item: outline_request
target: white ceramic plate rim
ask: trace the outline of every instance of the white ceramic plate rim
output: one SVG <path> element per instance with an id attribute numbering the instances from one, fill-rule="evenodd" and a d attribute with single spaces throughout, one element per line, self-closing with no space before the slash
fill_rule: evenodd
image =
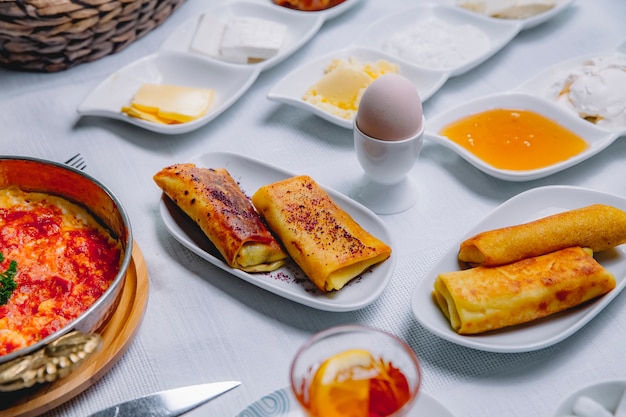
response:
<path id="1" fill-rule="evenodd" d="M 258 76 L 259 72 L 256 68 L 247 68 L 221 62 L 211 62 L 188 54 L 184 54 L 173 51 L 162 51 L 134 61 L 118 71 L 110 75 L 97 86 L 78 106 L 77 111 L 80 115 L 101 116 L 123 121 L 148 130 L 163 134 L 180 134 L 190 132 L 208 123 L 220 115 L 237 101 L 249 88 Z M 231 74 L 239 74 L 241 82 L 237 89 L 222 98 L 216 98 L 217 103 L 213 103 L 207 114 L 200 118 L 190 122 L 172 125 L 161 125 L 125 115 L 121 111 L 121 107 L 128 104 L 139 87 L 144 83 L 181 84 L 172 82 L 167 79 L 154 80 L 160 78 L 159 62 L 168 60 L 174 62 L 185 61 L 192 62 L 195 66 L 218 70 L 226 70 Z M 184 84 L 190 86 L 210 88 L 214 89 L 216 96 L 223 95 L 219 80 L 208 77 L 201 79 L 189 79 Z M 180 65 L 182 75 L 184 71 L 185 65 Z"/>
<path id="2" fill-rule="evenodd" d="M 426 4 L 409 8 L 384 17 L 370 25 L 355 42 L 356 45 L 378 49 L 384 52 L 382 44 L 384 40 L 407 27 L 404 23 L 408 16 L 415 16 L 414 24 L 427 18 L 434 17 L 452 24 L 468 24 L 481 31 L 488 37 L 490 45 L 488 49 L 471 59 L 453 68 L 435 68 L 424 66 L 414 62 L 409 63 L 433 70 L 447 72 L 450 77 L 457 76 L 469 71 L 484 62 L 503 48 L 521 31 L 521 24 L 513 20 L 509 20 L 489 18 L 474 12 L 469 11 L 459 7 L 441 4 Z M 372 32 L 385 32 L 385 38 L 372 38 Z M 398 21 L 404 22 L 399 24 Z"/>
<path id="3" fill-rule="evenodd" d="M 286 274 L 293 278 L 292 273 L 284 267 L 271 273 L 252 274 L 230 267 L 221 259 L 208 252 L 194 242 L 194 238 L 187 233 L 184 227 L 172 214 L 170 210 L 174 209 L 176 217 L 183 218 L 187 224 L 191 221 L 171 203 L 167 197 L 163 196 L 160 203 L 160 214 L 165 225 L 170 234 L 183 245 L 207 261 L 241 279 L 287 299 L 321 310 L 339 312 L 356 310 L 365 307 L 377 299 L 389 283 L 395 267 L 396 257 L 393 253 L 387 260 L 364 273 L 362 278 L 357 278 L 339 291 L 326 294 L 312 290 L 313 286 L 308 280 L 304 283 L 283 280 L 276 278 L 277 274 Z M 296 175 L 251 158 L 231 153 L 206 153 L 191 160 L 199 167 L 225 167 L 246 193 L 254 193 L 260 186 Z M 323 187 L 336 203 L 346 211 L 367 230 L 392 247 L 392 252 L 395 247 L 391 234 L 381 220 L 370 210 L 340 193 L 331 189 Z M 190 225 L 193 233 L 201 233 L 194 223 Z"/>
<path id="4" fill-rule="evenodd" d="M 545 12 L 538 15 L 519 20 L 522 26 L 522 30 L 530 29 L 543 23 L 554 17 L 560 13 L 572 4 L 574 0 L 557 0 L 557 4 L 551 9 Z"/>
<path id="5" fill-rule="evenodd" d="M 480 232 L 506 226 L 523 223 L 558 212 L 599 203 L 614 206 L 626 211 L 626 199 L 619 196 L 573 186 L 547 186 L 537 188 L 521 193 L 505 202 L 470 230 L 453 246 L 444 255 L 422 280 L 412 295 L 411 306 L 414 316 L 420 324 L 439 337 L 462 346 L 485 351 L 505 353 L 527 352 L 544 348 L 557 343 L 572 335 L 603 310 L 626 286 L 626 244 L 615 247 L 616 255 L 613 259 L 608 259 L 599 253 L 597 257 L 600 263 L 616 277 L 617 287 L 607 294 L 589 303 L 528 324 L 479 335 L 467 336 L 460 335 L 453 331 L 450 325 L 432 299 L 432 287 L 438 273 L 458 270 L 458 247 L 462 241 Z"/>
<path id="6" fill-rule="evenodd" d="M 292 31 L 304 22 L 308 23 L 308 30 L 296 37 L 294 41 L 282 48 L 277 55 L 258 63 L 248 64 L 232 64 L 247 67 L 256 67 L 261 71 L 265 71 L 281 62 L 294 53 L 310 40 L 319 30 L 324 22 L 324 15 L 318 14 L 308 14 L 272 4 L 269 0 L 267 3 L 263 3 L 248 1 L 223 2 L 196 15 L 180 26 L 170 35 L 162 45 L 162 49 L 173 50 L 186 53 L 212 61 L 224 62 L 224 61 L 191 51 L 190 46 L 198 24 L 202 15 L 212 13 L 217 16 L 230 15 L 244 15 L 240 10 L 244 10 L 246 16 L 252 16 L 269 15 L 278 22 L 286 25 Z"/>
<path id="7" fill-rule="evenodd" d="M 305 417 L 304 414 L 290 388 L 287 386 L 264 396 L 260 399 L 251 404 L 235 416 L 238 417 L 248 417 L 252 416 L 261 417 Z M 423 391 L 419 393 L 414 406 L 406 417 L 454 417 L 452 413 L 441 403 L 436 399 Z"/>
<path id="8" fill-rule="evenodd" d="M 581 119 L 576 115 L 554 102 L 542 97 L 527 93 L 515 91 L 499 93 L 482 97 L 447 110 L 427 119 L 424 138 L 444 146 L 454 151 L 468 162 L 482 171 L 496 178 L 511 181 L 527 181 L 542 178 L 571 167 L 589 158 L 603 150 L 611 144 L 619 137 L 619 133 L 609 132 Z M 509 170 L 496 168 L 477 157 L 469 151 L 445 137 L 441 136 L 437 132 L 449 123 L 470 115 L 494 108 L 512 108 L 533 110 L 573 131 L 589 143 L 589 147 L 582 152 L 568 159 L 543 168 L 527 170 Z"/>
<path id="9" fill-rule="evenodd" d="M 609 411 L 613 413 L 626 388 L 626 379 L 607 379 L 605 380 L 597 381 L 584 386 L 565 398 L 559 405 L 553 415 L 553 417 L 567 417 L 573 415 L 573 406 L 579 397 L 586 396 L 596 401 L 605 407 Z"/>
<path id="10" fill-rule="evenodd" d="M 421 68 L 400 59 L 387 54 L 381 51 L 357 46 L 351 46 L 319 57 L 299 67 L 292 71 L 276 83 L 268 93 L 267 98 L 273 101 L 284 103 L 310 112 L 338 126 L 348 129 L 353 129 L 353 119 L 344 119 L 314 105 L 302 99 L 307 90 L 323 77 L 325 68 L 336 58 L 347 59 L 351 57 L 357 58 L 363 63 L 382 59 L 398 64 L 399 73 L 409 79 L 415 84 L 424 82 L 422 89 L 416 85 L 422 103 L 429 98 L 444 84 L 448 77 L 447 72 Z"/>

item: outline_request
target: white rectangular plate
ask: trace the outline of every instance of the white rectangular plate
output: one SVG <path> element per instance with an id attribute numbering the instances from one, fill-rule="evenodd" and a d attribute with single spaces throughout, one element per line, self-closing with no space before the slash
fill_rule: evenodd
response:
<path id="1" fill-rule="evenodd" d="M 599 313 L 619 294 L 626 284 L 626 245 L 621 245 L 612 250 L 605 251 L 596 254 L 596 259 L 616 277 L 617 287 L 607 294 L 590 302 L 557 314 L 525 324 L 477 335 L 459 335 L 452 328 L 432 298 L 433 284 L 438 274 L 459 269 L 458 252 L 460 242 L 480 232 L 527 222 L 556 213 L 599 203 L 614 206 L 626 211 L 626 199 L 618 196 L 582 188 L 569 186 L 547 186 L 533 189 L 520 194 L 505 202 L 459 240 L 443 257 L 424 278 L 414 292 L 412 299 L 412 310 L 417 320 L 428 330 L 445 339 L 460 345 L 484 351 L 499 352 L 522 352 L 538 350 L 562 341 L 580 329 Z"/>
<path id="2" fill-rule="evenodd" d="M 291 262 L 275 271 L 267 273 L 248 273 L 228 266 L 212 244 L 196 224 L 187 216 L 167 197 L 163 195 L 160 206 L 160 213 L 167 229 L 180 243 L 204 259 L 239 278 L 264 289 L 293 301 L 321 310 L 340 312 L 360 309 L 372 303 L 383 291 L 391 278 L 395 264 L 395 255 L 365 272 L 338 291 L 323 293 L 314 286 L 296 264 Z M 209 153 L 197 157 L 190 161 L 200 167 L 227 169 L 246 195 L 250 196 L 262 186 L 297 175 L 253 159 L 230 153 Z M 367 231 L 394 248 L 391 236 L 383 222 L 370 210 L 336 191 L 323 187 L 333 200 Z"/>

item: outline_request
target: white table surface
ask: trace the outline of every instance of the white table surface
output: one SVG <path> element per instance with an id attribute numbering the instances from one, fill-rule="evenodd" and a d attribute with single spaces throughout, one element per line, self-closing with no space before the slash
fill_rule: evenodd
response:
<path id="1" fill-rule="evenodd" d="M 233 416 L 260 397 L 288 384 L 288 364 L 300 345 L 313 334 L 334 324 L 357 323 L 383 328 L 406 339 L 420 358 L 423 372 L 423 391 L 437 399 L 459 417 L 550 416 L 565 396 L 593 380 L 626 377 L 626 294 L 620 294 L 606 310 L 580 331 L 559 344 L 536 352 L 516 354 L 488 353 L 460 347 L 436 337 L 418 324 L 409 308 L 412 291 L 429 269 L 467 230 L 510 197 L 535 187 L 558 184 L 579 186 L 626 196 L 626 141 L 618 141 L 595 157 L 573 168 L 541 180 L 516 184 L 489 178 L 443 147 L 427 143 L 411 174 L 419 182 L 419 203 L 405 213 L 381 217 L 396 238 L 398 262 L 392 281 L 381 297 L 367 308 L 347 313 L 322 312 L 284 299 L 238 279 L 190 253 L 168 234 L 157 211 L 161 193 L 151 178 L 161 168 L 209 151 L 229 151 L 246 155 L 298 173 L 307 173 L 325 185 L 346 193 L 361 171 L 353 150 L 352 133 L 305 112 L 266 100 L 266 93 L 284 74 L 318 56 L 348 45 L 374 20 L 410 4 L 401 0 L 364 0 L 345 14 L 325 23 L 317 35 L 292 57 L 260 75 L 248 92 L 232 107 L 209 124 L 192 133 L 165 137 L 110 119 L 77 116 L 76 107 L 102 79 L 127 64 L 154 51 L 180 25 L 216 2 L 189 0 L 160 27 L 118 54 L 56 74 L 23 73 L 0 69 L 0 153 L 64 161 L 79 151 L 89 163 L 86 172 L 105 183 L 118 197 L 129 213 L 135 238 L 146 259 L 150 278 L 149 300 L 143 322 L 132 345 L 118 363 L 89 389 L 46 415 L 53 416 L 83 416 L 120 401 L 161 390 L 191 384 L 230 379 L 242 380 L 242 386 L 189 413 L 194 416 Z M 426 118 L 453 105 L 486 94 L 509 90 L 551 65 L 573 57 L 613 50 L 626 38 L 626 3 L 622 0 L 578 0 L 559 16 L 536 28 L 523 31 L 491 59 L 470 72 L 450 80 L 424 106 Z"/>

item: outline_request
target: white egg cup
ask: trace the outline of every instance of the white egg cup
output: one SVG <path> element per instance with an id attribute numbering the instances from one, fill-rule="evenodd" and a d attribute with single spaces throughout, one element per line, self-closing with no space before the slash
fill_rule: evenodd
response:
<path id="1" fill-rule="evenodd" d="M 359 129 L 355 121 L 353 125 L 354 144 L 357 158 L 365 172 L 362 178 L 353 185 L 351 191 L 351 198 L 363 204 L 377 214 L 395 214 L 405 211 L 415 205 L 418 199 L 417 190 L 417 184 L 407 175 L 414 165 L 422 149 L 425 120 L 422 115 L 421 128 L 415 135 L 406 139 L 397 141 L 389 141 L 376 139 L 365 134 Z"/>

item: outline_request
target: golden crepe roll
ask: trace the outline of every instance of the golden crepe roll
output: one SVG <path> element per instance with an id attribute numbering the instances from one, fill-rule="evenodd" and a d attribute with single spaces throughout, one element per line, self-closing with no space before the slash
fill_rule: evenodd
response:
<path id="1" fill-rule="evenodd" d="M 579 246 L 589 248 L 594 252 L 602 251 L 621 244 L 626 243 L 626 212 L 611 206 L 598 204 L 572 210 L 546 217 L 527 223 L 484 232 L 472 237 L 461 243 L 458 256 L 459 260 L 474 265 L 492 266 L 505 264 L 527 258 L 542 255 L 561 249 L 574 246 Z"/>
<path id="2" fill-rule="evenodd" d="M 460 334 L 476 334 L 528 322 L 578 305 L 608 292 L 617 286 L 614 276 L 594 259 L 590 250 L 577 247 L 564 249 L 541 256 L 529 258 L 502 266 L 490 267 L 478 267 L 470 269 L 440 274 L 435 281 L 433 295 L 439 307 L 450 322 L 452 328 Z"/>
<path id="3" fill-rule="evenodd" d="M 366 231 L 332 200 L 324 190 L 309 176 L 297 176 L 262 187 L 252 196 L 252 203 L 281 241 L 291 257 L 315 285 L 323 291 L 339 290 L 351 280 L 371 266 L 387 259 L 391 253 L 390 247 Z"/>
<path id="4" fill-rule="evenodd" d="M 153 179 L 169 198 L 191 218 L 197 223 L 205 234 L 216 247 L 230 266 L 248 272 L 265 272 L 275 270 L 285 263 L 287 255 L 257 214 L 249 199 L 245 196 L 235 181 L 225 169 L 198 168 L 193 164 L 177 164 L 163 169 L 154 175 Z"/>

